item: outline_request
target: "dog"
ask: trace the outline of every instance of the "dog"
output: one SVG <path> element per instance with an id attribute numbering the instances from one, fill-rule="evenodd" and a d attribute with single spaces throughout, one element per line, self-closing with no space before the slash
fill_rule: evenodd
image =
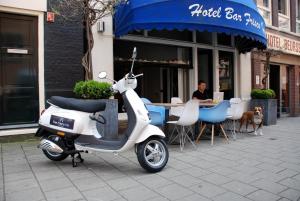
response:
<path id="1" fill-rule="evenodd" d="M 245 122 L 246 124 L 246 131 L 248 128 L 248 124 L 251 123 L 253 127 L 255 136 L 256 135 L 263 135 L 262 130 L 263 123 L 263 119 L 262 108 L 260 107 L 256 107 L 255 106 L 254 111 L 250 111 L 244 112 L 240 120 L 240 124 L 239 131 L 240 133 L 241 127 L 242 127 Z"/>

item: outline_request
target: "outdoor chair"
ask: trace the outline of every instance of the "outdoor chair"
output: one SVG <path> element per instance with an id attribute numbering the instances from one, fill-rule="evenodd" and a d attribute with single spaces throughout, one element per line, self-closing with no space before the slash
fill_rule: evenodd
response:
<path id="1" fill-rule="evenodd" d="M 165 107 L 160 106 L 148 105 L 152 103 L 151 102 L 149 99 L 145 98 L 141 98 L 145 105 L 149 113 L 151 120 L 150 124 L 157 126 L 162 127 L 165 125 Z"/>
<path id="2" fill-rule="evenodd" d="M 179 138 L 180 148 L 181 152 L 183 150 L 186 140 L 187 140 L 195 147 L 193 148 L 197 148 L 193 141 L 192 140 L 189 136 L 189 133 L 191 133 L 193 139 L 194 135 L 192 127 L 198 120 L 199 114 L 199 102 L 196 100 L 189 100 L 185 105 L 182 113 L 180 116 L 178 121 L 168 121 L 167 124 L 171 124 L 175 125 L 175 126 L 171 135 L 168 142 L 172 143 L 175 139 Z M 177 131 L 177 135 L 174 139 L 173 136 Z"/>
<path id="3" fill-rule="evenodd" d="M 201 131 L 198 136 L 196 140 L 196 143 L 199 143 L 200 138 L 204 132 L 207 126 L 207 124 L 211 124 L 212 125 L 211 136 L 211 145 L 215 144 L 214 143 L 214 133 L 215 125 L 219 125 L 221 129 L 221 132 L 228 143 L 228 138 L 225 132 L 222 123 L 226 120 L 227 116 L 227 111 L 230 105 L 229 101 L 225 101 L 227 100 L 220 102 L 219 104 L 213 107 L 209 108 L 200 108 L 199 111 L 199 121 L 202 121 L 204 125 L 203 126 L 201 129 Z"/>
<path id="4" fill-rule="evenodd" d="M 244 110 L 244 106 L 242 100 L 238 98 L 234 98 L 230 99 L 230 108 L 228 110 L 228 116 L 227 120 L 231 121 L 230 122 L 229 124 L 230 128 L 229 129 L 234 140 L 236 140 L 236 121 L 240 119 L 242 117 Z"/>
<path id="5" fill-rule="evenodd" d="M 174 106 L 176 107 L 171 107 L 169 112 L 169 116 L 171 116 L 180 117 L 183 111 L 184 107 L 185 106 Z M 184 102 L 178 97 L 172 97 L 171 100 L 171 104 L 181 104 Z"/>

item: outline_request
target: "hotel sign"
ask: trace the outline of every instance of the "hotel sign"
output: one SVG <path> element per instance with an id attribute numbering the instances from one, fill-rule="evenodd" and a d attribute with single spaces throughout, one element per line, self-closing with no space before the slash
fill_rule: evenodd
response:
<path id="1" fill-rule="evenodd" d="M 300 40 L 295 40 L 285 37 L 275 34 L 267 32 L 266 35 L 267 35 L 268 47 L 269 49 L 280 50 L 283 52 L 290 54 L 299 55 L 300 55 Z"/>

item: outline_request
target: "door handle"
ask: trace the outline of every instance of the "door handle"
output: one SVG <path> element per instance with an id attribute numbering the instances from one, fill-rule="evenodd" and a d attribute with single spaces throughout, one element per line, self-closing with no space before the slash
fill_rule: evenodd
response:
<path id="1" fill-rule="evenodd" d="M 26 49 L 20 49 L 12 48 L 8 48 L 7 51 L 8 54 L 28 54 L 28 50 Z"/>

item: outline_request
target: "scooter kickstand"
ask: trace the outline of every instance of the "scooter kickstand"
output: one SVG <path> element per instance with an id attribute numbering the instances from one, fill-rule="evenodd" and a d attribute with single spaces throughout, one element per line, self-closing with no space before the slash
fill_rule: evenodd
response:
<path id="1" fill-rule="evenodd" d="M 75 154 L 73 154 L 71 155 L 72 159 L 72 165 L 73 167 L 77 167 L 78 165 L 78 163 L 83 163 L 84 161 L 84 159 L 82 158 L 80 153 L 77 153 L 77 155 L 75 158 Z"/>

